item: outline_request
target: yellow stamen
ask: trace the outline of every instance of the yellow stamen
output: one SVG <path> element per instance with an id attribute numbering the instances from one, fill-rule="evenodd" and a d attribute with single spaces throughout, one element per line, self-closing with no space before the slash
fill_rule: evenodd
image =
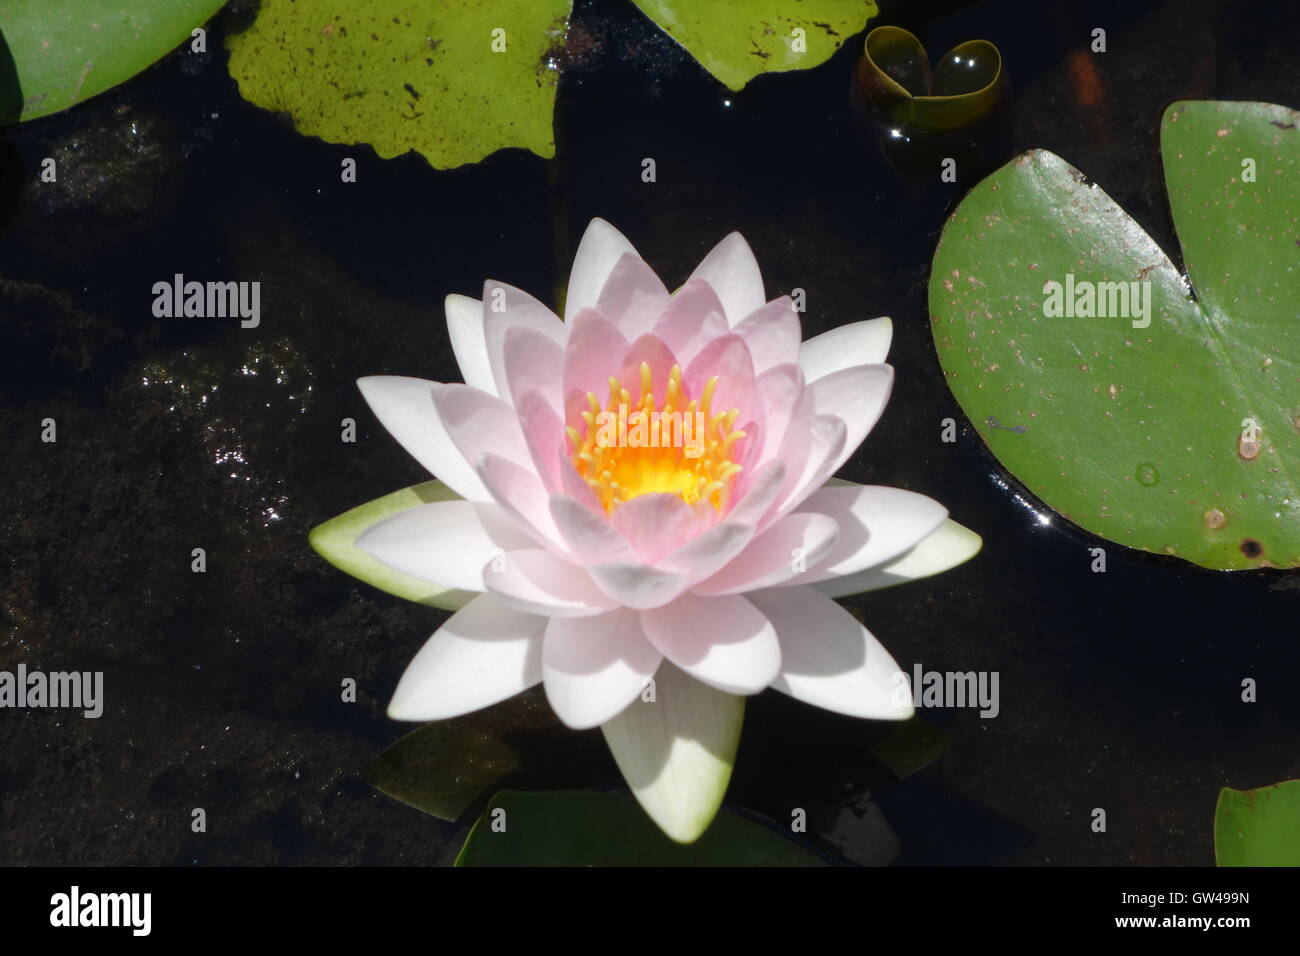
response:
<path id="1" fill-rule="evenodd" d="M 732 459 L 736 445 L 747 433 L 733 428 L 740 409 L 715 412 L 712 406 L 718 383 L 717 375 L 708 379 L 700 397 L 685 402 L 681 368 L 675 365 L 671 368 L 661 404 L 656 401 L 651 367 L 643 361 L 638 371 L 639 399 L 632 407 L 630 393 L 614 375 L 608 379 L 608 400 L 604 409 L 593 392 L 587 395 L 587 408 L 577 413 L 582 423 L 566 427 L 572 463 L 609 513 L 621 502 L 649 493 L 672 493 L 691 505 L 704 500 L 720 511 L 727 507 L 734 478 L 743 468 Z"/>

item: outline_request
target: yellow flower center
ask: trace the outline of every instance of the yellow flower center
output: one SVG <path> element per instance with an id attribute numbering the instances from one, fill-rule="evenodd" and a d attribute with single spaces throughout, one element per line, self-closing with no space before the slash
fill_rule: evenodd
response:
<path id="1" fill-rule="evenodd" d="M 733 428 L 740 409 L 714 413 L 712 403 L 718 377 L 709 378 L 699 398 L 684 402 L 681 367 L 673 365 L 661 404 L 656 402 L 649 364 L 640 365 L 640 400 L 633 408 L 629 391 L 612 375 L 609 380 L 609 399 L 603 409 L 595 393 L 587 392 L 588 408 L 580 413 L 586 428 L 566 427 L 571 444 L 571 458 L 576 470 L 596 494 L 607 514 L 621 503 L 645 493 L 673 493 L 690 506 L 704 499 L 719 511 L 726 509 L 734 478 L 743 468 L 731 460 L 734 445 L 747 434 Z"/>

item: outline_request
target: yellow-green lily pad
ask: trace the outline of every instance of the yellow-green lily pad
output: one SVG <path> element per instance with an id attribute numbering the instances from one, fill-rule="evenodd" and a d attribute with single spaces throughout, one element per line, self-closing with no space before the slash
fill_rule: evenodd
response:
<path id="1" fill-rule="evenodd" d="M 874 0 L 804 0 L 794 3 L 784 0 L 634 0 L 635 5 L 674 39 L 712 75 L 732 90 L 738 91 L 759 74 L 812 68 L 829 59 L 845 40 L 862 29 L 879 11 Z"/>
<path id="2" fill-rule="evenodd" d="M 1186 279 L 1149 236 L 1100 188 L 1058 156 L 1038 149 L 1021 155 L 973 188 L 947 222 L 933 261 L 928 293 L 934 338 L 948 382 L 963 409 L 999 461 L 1044 502 L 1086 530 L 1133 548 L 1174 555 L 1208 568 L 1300 567 L 1300 113 L 1282 106 L 1248 102 L 1186 101 L 1170 105 L 1161 123 L 1161 150 L 1170 204 L 1187 272 Z"/>
<path id="3" fill-rule="evenodd" d="M 499 149 L 517 146 L 547 158 L 555 155 L 552 120 L 558 74 L 550 52 L 564 42 L 572 0 L 442 0 L 433 4 L 410 0 L 312 0 L 262 0 L 256 19 L 246 31 L 229 36 L 230 71 L 244 97 L 260 107 L 289 114 L 299 132 L 335 143 L 371 145 L 380 157 L 389 158 L 414 150 L 440 169 L 476 162 Z"/>
<path id="4" fill-rule="evenodd" d="M 1239 791 L 1227 787 L 1221 790 L 1216 808 L 1214 830 L 1216 862 L 1220 866 L 1300 866 L 1300 780 L 1293 780 L 1251 790 Z"/>

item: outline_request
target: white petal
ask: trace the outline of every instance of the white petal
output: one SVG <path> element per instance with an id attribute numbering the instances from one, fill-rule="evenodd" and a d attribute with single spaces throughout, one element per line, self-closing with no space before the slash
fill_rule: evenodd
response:
<path id="1" fill-rule="evenodd" d="M 511 519 L 494 504 L 463 501 L 448 501 L 425 504 L 396 515 L 367 528 L 356 540 L 356 545 L 389 567 L 414 577 L 446 587 L 479 592 L 485 590 L 481 568 L 504 550 L 533 547 L 532 539 L 513 526 Z"/>
<path id="2" fill-rule="evenodd" d="M 691 579 L 685 575 L 646 566 L 637 562 L 615 562 L 611 563 L 587 565 L 586 569 L 604 593 L 618 604 L 628 608 L 643 609 L 659 607 L 677 598 L 688 586 Z"/>
<path id="3" fill-rule="evenodd" d="M 602 727 L 604 737 L 628 785 L 648 815 L 673 841 L 692 844 L 708 827 L 720 807 L 728 784 L 743 723 L 744 698 L 721 692 L 695 680 L 665 661 L 655 676 L 654 701 L 638 699 Z"/>
<path id="4" fill-rule="evenodd" d="M 635 248 L 620 232 L 603 219 L 595 218 L 590 222 L 576 252 L 567 289 L 564 313 L 564 318 L 567 323 L 584 307 L 594 308 L 609 275 L 620 258 L 626 253 L 636 254 Z"/>
<path id="5" fill-rule="evenodd" d="M 482 302 L 463 295 L 451 294 L 446 297 L 445 308 L 448 332 L 456 360 L 461 372 L 464 383 L 494 395 L 498 394 L 487 353 L 485 340 Z"/>
<path id="6" fill-rule="evenodd" d="M 744 598 L 738 596 L 702 597 L 686 594 L 665 606 L 641 612 L 641 621 L 647 637 L 671 661 L 692 676 L 729 693 L 750 694 L 759 692 L 771 683 L 781 668 L 780 648 L 774 629 L 765 616 Z"/>
<path id="7" fill-rule="evenodd" d="M 710 284 L 724 307 L 729 325 L 734 326 L 765 304 L 766 300 L 760 270 L 750 247 L 739 233 L 733 232 L 716 245 L 694 271 L 688 279 L 702 279 Z"/>
<path id="8" fill-rule="evenodd" d="M 594 583 L 583 569 L 561 560 L 549 552 L 535 548 L 507 552 L 492 559 L 482 570 L 482 577 L 487 589 L 507 603 L 521 610 L 550 617 L 576 617 L 599 615 L 616 606 Z"/>
<path id="9" fill-rule="evenodd" d="M 774 589 L 750 594 L 748 599 L 768 617 L 778 634 L 782 656 L 781 675 L 771 683 L 774 688 L 813 705 L 850 716 L 877 719 L 906 719 L 913 715 L 912 697 L 906 676 L 879 642 L 841 606 L 811 587 Z"/>
<path id="10" fill-rule="evenodd" d="M 701 595 L 733 594 L 756 590 L 785 582 L 806 573 L 795 569 L 819 567 L 836 543 L 839 531 L 835 520 L 823 514 L 796 513 L 782 518 L 753 540 L 744 551 L 719 572 L 693 589 L 693 593 Z"/>
<path id="11" fill-rule="evenodd" d="M 807 387 L 813 397 L 815 415 L 834 415 L 846 424 L 845 444 L 836 457 L 829 473 L 833 473 L 853 454 L 882 415 L 892 390 L 894 371 L 890 365 L 867 365 L 845 368 L 813 381 Z"/>
<path id="12" fill-rule="evenodd" d="M 542 641 L 547 619 L 517 611 L 489 594 L 479 595 L 449 619 L 425 644 L 404 672 L 388 708 L 389 718 L 400 720 L 427 721 L 451 718 L 494 704 L 539 683 L 542 677 Z"/>
<path id="13" fill-rule="evenodd" d="M 892 320 L 886 316 L 874 319 L 861 321 L 835 328 L 803 342 L 800 348 L 799 363 L 808 382 L 851 366 L 885 363 L 892 340 Z"/>
<path id="14" fill-rule="evenodd" d="M 834 548 L 819 563 L 808 562 L 806 573 L 792 580 L 793 584 L 808 584 L 834 577 L 841 577 L 894 560 L 912 548 L 939 527 L 947 517 L 947 509 L 938 502 L 923 495 L 891 487 L 847 484 L 824 486 L 813 493 L 799 507 L 798 513 L 816 513 L 829 516 L 837 523 L 840 533 Z"/>
<path id="15" fill-rule="evenodd" d="M 474 501 L 490 501 L 490 496 L 473 468 L 457 448 L 444 426 L 434 403 L 434 395 L 442 386 L 438 383 L 416 378 L 396 376 L 370 376 L 358 380 L 357 384 L 364 398 L 380 422 L 408 453 L 438 478 L 464 498 Z"/>
<path id="16" fill-rule="evenodd" d="M 658 669 L 663 658 L 644 635 L 636 611 L 618 610 L 596 617 L 551 620 L 547 627 L 543 647 L 543 681 L 549 703 L 564 723 L 574 729 L 589 729 L 611 720 L 637 698 Z"/>
<path id="17" fill-rule="evenodd" d="M 840 597 L 888 587 L 937 574 L 963 563 L 978 553 L 982 545 L 980 536 L 951 519 L 946 519 L 939 527 L 904 555 L 882 566 L 866 569 L 844 577 L 830 579 L 812 584 L 814 588 L 831 597 Z"/>

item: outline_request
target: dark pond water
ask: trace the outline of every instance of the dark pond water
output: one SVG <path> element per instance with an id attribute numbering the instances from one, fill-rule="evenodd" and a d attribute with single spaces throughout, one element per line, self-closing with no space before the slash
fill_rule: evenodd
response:
<path id="1" fill-rule="evenodd" d="M 1055 519 L 1047 525 L 986 453 L 944 384 L 928 330 L 928 263 L 944 214 L 975 173 L 955 185 L 898 176 L 850 113 L 849 82 L 860 36 L 817 71 L 759 78 L 743 94 L 729 94 L 622 2 L 581 3 L 576 17 L 592 48 L 560 85 L 556 161 L 510 151 L 456 172 L 309 139 L 240 99 L 217 41 L 205 57 L 180 52 L 112 94 L 0 138 L 0 400 L 3 603 L 0 668 L 104 670 L 106 707 L 99 721 L 42 710 L 0 714 L 0 862 L 28 864 L 434 863 L 448 861 L 465 833 L 374 792 L 360 777 L 371 758 L 407 730 L 382 713 L 402 669 L 444 614 L 389 598 L 336 572 L 307 548 L 306 532 L 322 519 L 425 476 L 365 409 L 353 380 L 376 372 L 457 378 L 443 324 L 441 299 L 498 277 L 553 302 L 585 222 L 597 214 L 618 225 L 673 287 L 726 231 L 746 234 L 773 290 L 807 289 L 806 335 L 875 314 L 894 316 L 897 389 L 883 420 L 843 474 L 933 495 L 986 541 L 976 561 L 935 579 L 850 600 L 905 668 L 998 671 L 1002 712 L 988 721 L 969 709 L 925 712 L 952 740 L 944 757 L 903 782 L 880 786 L 862 767 L 876 728 L 767 694 L 752 701 L 730 800 L 780 818 L 801 804 L 825 819 L 871 795 L 899 838 L 902 864 L 1203 864 L 1212 862 L 1211 818 L 1219 786 L 1253 787 L 1300 775 L 1299 590 L 1295 574 L 1220 574 L 1110 545 L 1107 574 L 1090 573 L 1092 540 Z M 1015 90 L 1012 134 L 991 161 L 1032 146 L 1048 147 L 1090 174 L 1177 258 L 1156 152 L 1158 116 L 1173 98 L 1255 99 L 1300 107 L 1299 19 L 1292 3 L 1007 2 L 886 5 L 881 20 L 913 28 L 936 58 L 958 40 L 983 36 L 1001 47 Z M 174 275 L 262 282 L 262 324 L 153 318 L 151 286 Z M 558 764 L 590 751 L 590 782 L 618 782 L 595 734 L 542 736 Z M 1094 26 L 1108 29 L 1108 53 L 1083 55 Z M 939 422 L 950 415 L 964 426 L 956 444 L 941 443 Z M 60 158 L 60 182 L 37 182 L 44 156 Z M 359 182 L 340 183 L 340 160 L 358 158 Z M 1242 678 L 1259 680 L 1259 703 L 1240 703 Z M 207 809 L 208 833 L 190 832 L 191 808 Z M 342 418 L 358 420 L 358 442 L 339 442 Z M 342 678 L 358 681 L 358 703 L 340 702 Z M 45 417 L 57 419 L 58 443 L 39 441 Z M 658 182 L 641 182 L 642 158 L 656 158 Z M 207 573 L 190 572 L 194 547 L 208 552 Z M 1089 829 L 1095 807 L 1108 810 L 1107 833 Z M 215 34 L 235 28 L 239 11 L 218 18 Z"/>

